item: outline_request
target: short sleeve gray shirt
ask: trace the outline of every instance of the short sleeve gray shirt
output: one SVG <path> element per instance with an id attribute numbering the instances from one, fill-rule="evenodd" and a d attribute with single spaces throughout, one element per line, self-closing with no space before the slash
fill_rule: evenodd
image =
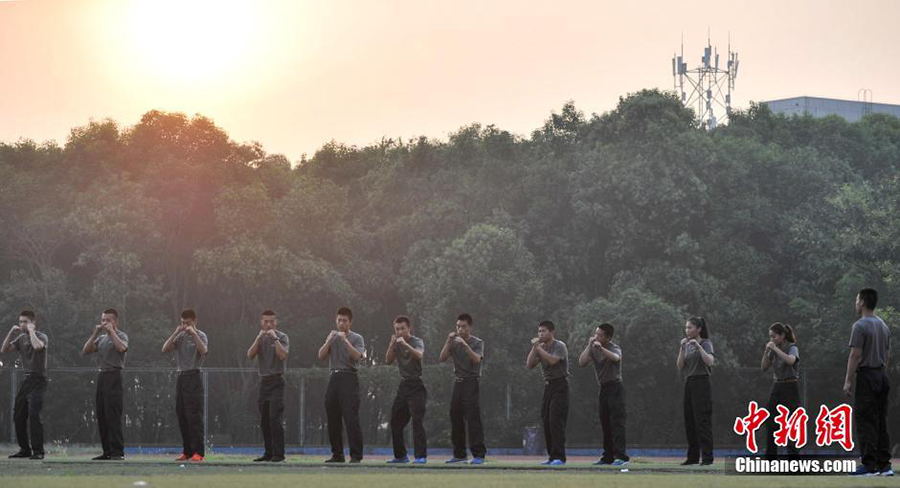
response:
<path id="1" fill-rule="evenodd" d="M 353 360 L 350 356 L 350 352 L 341 337 L 334 338 L 329 351 L 329 368 L 334 371 L 357 373 L 360 360 Z M 353 348 L 361 354 L 365 354 L 365 347 L 364 338 L 357 332 L 349 331 L 347 338 Z"/>
<path id="2" fill-rule="evenodd" d="M 686 342 L 682 347 L 685 349 L 684 360 L 685 365 L 683 371 L 685 379 L 694 376 L 711 375 L 711 368 L 704 362 L 697 346 L 690 342 Z M 710 355 L 714 355 L 714 349 L 711 340 L 700 338 L 698 341 L 703 350 Z"/>
<path id="3" fill-rule="evenodd" d="M 861 352 L 859 367 L 881 368 L 888 358 L 890 343 L 890 331 L 881 318 L 874 315 L 870 317 L 862 317 L 852 326 L 849 346 L 859 348 Z"/>
<path id="4" fill-rule="evenodd" d="M 406 346 L 395 344 L 394 351 L 398 368 L 401 378 L 406 379 L 420 378 L 422 374 L 422 362 L 414 356 L 412 352 Z M 424 341 L 419 337 L 411 336 L 407 342 L 411 347 L 417 351 L 424 353 Z"/>
<path id="5" fill-rule="evenodd" d="M 545 350 L 549 354 L 559 359 L 559 361 L 552 365 L 542 359 L 540 360 L 541 366 L 542 374 L 545 381 L 555 380 L 569 376 L 568 363 L 568 352 L 566 344 L 559 340 L 554 339 Z M 538 346 L 543 348 L 543 344 Z"/>
<path id="6" fill-rule="evenodd" d="M 286 373 L 286 365 L 287 361 L 279 358 L 276 351 L 276 342 L 280 343 L 287 353 L 289 350 L 289 340 L 288 335 L 275 329 L 275 339 L 267 334 L 260 339 L 260 344 L 257 357 L 258 361 L 258 369 L 260 377 L 282 374 Z"/>
<path id="7" fill-rule="evenodd" d="M 175 348 L 175 354 L 177 362 L 177 368 L 179 372 L 183 372 L 201 369 L 206 355 L 200 353 L 197 346 L 195 337 L 187 331 L 183 331 L 176 337 L 174 342 Z M 208 340 L 207 336 L 203 331 L 197 330 L 197 334 L 202 344 L 208 348 Z"/>
<path id="8" fill-rule="evenodd" d="M 96 338 L 94 342 L 96 347 L 97 363 L 101 371 L 107 371 L 120 370 L 124 368 L 127 350 L 129 343 L 127 334 L 120 330 L 116 330 L 116 334 L 126 347 L 126 351 L 120 352 L 117 348 L 114 341 L 108 334 L 104 334 Z"/>
<path id="9" fill-rule="evenodd" d="M 796 359 L 793 364 L 789 364 L 781 359 L 774 351 L 767 351 L 768 358 L 772 365 L 773 375 L 773 379 L 777 381 L 782 380 L 799 379 L 799 354 L 797 346 L 793 343 L 786 343 L 780 347 L 781 351 L 790 356 L 794 356 Z"/>
<path id="10" fill-rule="evenodd" d="M 454 364 L 454 376 L 459 379 L 476 378 L 481 377 L 481 365 L 483 361 L 477 363 L 473 362 L 469 355 L 466 347 L 454 341 L 451 347 L 451 353 Z M 484 342 L 480 339 L 474 336 L 470 335 L 466 341 L 470 348 L 477 354 L 481 355 L 483 360 L 484 348 Z"/>
<path id="11" fill-rule="evenodd" d="M 31 339 L 30 334 L 24 333 L 20 334 L 11 344 L 14 348 L 19 353 L 21 365 L 26 373 L 42 376 L 46 376 L 47 362 L 47 350 L 49 343 L 46 334 L 39 331 L 35 331 L 35 335 L 45 346 L 39 350 L 34 349 Z"/>
<path id="12" fill-rule="evenodd" d="M 608 351 L 617 354 L 620 358 L 620 362 L 615 362 L 610 359 L 602 352 L 598 346 L 592 346 L 590 350 L 590 356 L 592 360 L 598 385 L 602 386 L 605 383 L 618 380 L 622 381 L 621 370 L 622 352 L 620 346 L 612 342 L 610 342 L 602 347 Z"/>

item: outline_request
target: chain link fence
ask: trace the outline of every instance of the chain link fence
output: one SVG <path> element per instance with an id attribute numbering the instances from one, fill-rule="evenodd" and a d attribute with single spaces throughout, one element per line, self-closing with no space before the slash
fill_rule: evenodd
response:
<path id="1" fill-rule="evenodd" d="M 486 366 L 481 383 L 481 402 L 486 441 L 489 447 L 540 449 L 540 402 L 543 383 L 537 371 L 507 370 Z M 675 369 L 645 372 L 628 371 L 625 380 L 627 408 L 627 435 L 629 447 L 678 448 L 685 446 L 681 378 Z M 210 447 L 262 445 L 256 401 L 259 380 L 256 369 L 234 368 L 207 368 L 203 369 L 205 437 Z M 125 444 L 133 446 L 179 446 L 181 442 L 174 410 L 176 373 L 174 369 L 128 367 L 124 371 Z M 48 370 L 49 384 L 43 414 L 47 444 L 99 444 L 94 412 L 96 368 L 59 368 Z M 285 435 L 288 446 L 311 447 L 328 445 L 324 399 L 329 370 L 322 368 L 288 369 L 285 396 Z M 756 368 L 718 368 L 713 375 L 714 437 L 717 448 L 739 448 L 744 440 L 732 433 L 735 417 L 746 415 L 749 400 L 766 405 L 772 377 Z M 399 379 L 395 367 L 377 366 L 360 370 L 361 422 L 366 446 L 390 446 L 389 413 Z M 573 368 L 570 380 L 570 408 L 567 432 L 569 448 L 596 448 L 603 443 L 597 408 L 597 387 L 592 368 Z M 451 369 L 443 365 L 427 365 L 422 376 L 428 390 L 426 425 L 430 447 L 450 447 L 449 403 L 453 384 Z M 809 368 L 802 370 L 800 383 L 801 399 L 812 421 L 822 404 L 833 407 L 848 400 L 842 396 L 843 370 Z M 0 437 L 15 442 L 13 412 L 15 393 L 24 375 L 18 368 L 1 368 L 0 377 Z M 809 439 L 814 439 L 814 422 L 809 422 Z M 893 435 L 897 435 L 896 422 L 889 424 Z"/>

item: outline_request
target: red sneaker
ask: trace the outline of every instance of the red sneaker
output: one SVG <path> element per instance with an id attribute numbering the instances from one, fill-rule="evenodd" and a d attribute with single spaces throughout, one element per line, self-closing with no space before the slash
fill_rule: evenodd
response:
<path id="1" fill-rule="evenodd" d="M 186 454 L 182 453 L 179 457 L 174 460 L 177 461 L 184 461 L 189 459 L 189 458 Z"/>
<path id="2" fill-rule="evenodd" d="M 196 453 L 190 458 L 190 461 L 195 462 L 202 462 L 204 459 L 204 457 Z"/>

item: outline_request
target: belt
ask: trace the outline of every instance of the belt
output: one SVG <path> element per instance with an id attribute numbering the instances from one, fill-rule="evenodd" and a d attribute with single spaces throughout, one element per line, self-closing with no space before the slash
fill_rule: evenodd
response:
<path id="1" fill-rule="evenodd" d="M 623 380 L 619 379 L 615 379 L 615 380 L 606 381 L 601 383 L 600 386 L 602 388 L 613 386 L 617 384 L 621 384 Z"/>
<path id="2" fill-rule="evenodd" d="M 555 383 L 566 380 L 566 377 L 560 377 L 562 378 L 558 378 L 548 379 L 544 380 L 545 385 L 549 385 Z"/>
<path id="3" fill-rule="evenodd" d="M 775 380 L 775 383 L 795 383 L 799 381 L 795 378 L 789 378 L 787 379 L 779 379 Z"/>
<path id="4" fill-rule="evenodd" d="M 885 367 L 883 366 L 884 365 L 875 367 L 871 366 L 862 366 L 857 368 L 857 372 L 866 371 L 877 370 L 881 370 Z"/>
<path id="5" fill-rule="evenodd" d="M 696 379 L 707 379 L 711 376 L 708 374 L 702 374 L 700 375 L 693 375 L 689 376 L 686 378 L 687 380 Z"/>
<path id="6" fill-rule="evenodd" d="M 338 373 L 347 374 L 357 374 L 357 372 L 352 370 L 340 369 L 331 369 L 331 374 L 340 374 Z"/>
<path id="7" fill-rule="evenodd" d="M 408 381 L 418 382 L 422 382 L 422 381 L 421 377 L 401 377 L 401 382 Z"/>
<path id="8" fill-rule="evenodd" d="M 122 371 L 122 369 L 120 368 L 118 369 L 100 370 L 99 372 L 100 374 L 119 373 L 119 375 Z"/>
<path id="9" fill-rule="evenodd" d="M 477 377 L 467 377 L 463 378 L 457 377 L 454 378 L 455 382 L 460 383 L 470 381 L 476 381 L 480 378 L 476 376 Z"/>
<path id="10" fill-rule="evenodd" d="M 194 374 L 199 374 L 201 370 L 197 369 L 191 369 L 193 370 L 179 371 L 177 372 L 179 376 L 183 375 Z"/>
<path id="11" fill-rule="evenodd" d="M 44 374 L 38 373 L 29 372 L 25 372 L 24 375 L 25 377 L 29 377 L 33 378 L 42 379 L 46 377 Z"/>
<path id="12" fill-rule="evenodd" d="M 266 381 L 278 379 L 282 379 L 283 374 L 281 373 L 278 373 L 274 374 L 264 375 L 260 376 L 261 381 Z"/>

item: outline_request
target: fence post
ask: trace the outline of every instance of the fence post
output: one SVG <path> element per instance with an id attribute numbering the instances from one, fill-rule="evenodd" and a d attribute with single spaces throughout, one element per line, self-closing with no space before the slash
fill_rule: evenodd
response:
<path id="1" fill-rule="evenodd" d="M 204 446 L 209 446 L 209 429 L 208 425 L 209 411 L 209 375 L 207 370 L 203 370 L 202 374 L 203 378 L 204 400 L 204 406 L 203 429 L 204 427 L 203 436 Z"/>
<path id="2" fill-rule="evenodd" d="M 306 376 L 302 374 L 300 378 L 299 407 L 299 435 L 300 437 L 299 442 L 300 446 L 305 446 L 306 436 Z"/>
<path id="3" fill-rule="evenodd" d="M 413 428 L 410 423 L 410 428 L 406 430 L 406 445 L 414 447 L 414 441 Z M 392 432 L 390 425 L 390 418 L 389 420 L 388 435 L 392 436 Z M 391 436 L 391 442 L 392 438 Z"/>
<path id="4" fill-rule="evenodd" d="M 14 412 L 17 383 L 17 370 L 13 367 L 10 371 L 11 382 L 10 391 L 10 406 L 9 410 L 10 422 L 10 443 L 15 445 L 16 441 L 15 427 Z"/>
<path id="5" fill-rule="evenodd" d="M 807 397 L 807 383 L 808 375 L 805 369 L 801 369 L 800 373 L 801 379 L 800 377 L 802 388 L 802 397 L 801 395 L 802 401 L 801 405 L 809 411 L 809 406 L 807 403 L 808 398 Z"/>
<path id="6" fill-rule="evenodd" d="M 506 385 L 506 420 L 510 422 L 511 416 L 511 387 L 508 382 Z"/>

